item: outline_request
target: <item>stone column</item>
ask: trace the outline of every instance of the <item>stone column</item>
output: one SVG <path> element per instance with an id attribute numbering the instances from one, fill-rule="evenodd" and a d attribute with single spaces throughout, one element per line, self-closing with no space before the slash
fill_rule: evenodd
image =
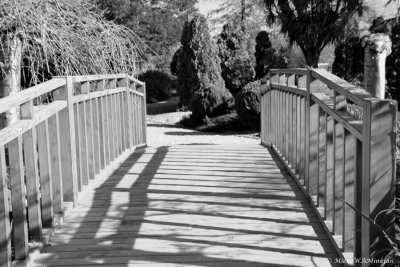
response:
<path id="1" fill-rule="evenodd" d="M 373 33 L 362 38 L 362 44 L 365 48 L 364 65 L 364 86 L 367 91 L 378 98 L 383 99 L 385 98 L 385 83 L 386 85 L 385 69 L 386 57 L 391 53 L 392 43 L 389 36 L 383 33 Z"/>

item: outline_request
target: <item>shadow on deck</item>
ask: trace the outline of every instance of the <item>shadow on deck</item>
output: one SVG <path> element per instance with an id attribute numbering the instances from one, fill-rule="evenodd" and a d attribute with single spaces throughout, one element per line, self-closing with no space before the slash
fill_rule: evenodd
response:
<path id="1" fill-rule="evenodd" d="M 70 212 L 64 223 L 51 239 L 51 243 L 37 259 L 34 266 L 88 266 L 102 264 L 106 266 L 331 266 L 329 259 L 337 258 L 335 251 L 313 210 L 295 183 L 280 166 L 269 150 L 261 146 L 189 145 L 180 146 L 140 149 L 128 157 L 110 176 L 95 180 L 81 196 L 78 206 Z"/>

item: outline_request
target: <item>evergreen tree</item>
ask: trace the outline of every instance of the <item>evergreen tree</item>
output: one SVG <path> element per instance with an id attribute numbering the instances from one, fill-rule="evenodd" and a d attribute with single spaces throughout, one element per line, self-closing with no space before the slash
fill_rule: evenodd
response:
<path id="1" fill-rule="evenodd" d="M 178 56 L 177 79 L 178 89 L 178 93 L 181 97 L 181 105 L 187 105 L 192 111 L 193 117 L 198 118 L 202 118 L 215 115 L 225 111 L 231 102 L 232 96 L 225 87 L 225 83 L 221 75 L 220 62 L 217 53 L 215 44 L 212 41 L 204 16 L 196 15 L 190 22 L 186 22 L 183 31 L 181 41 L 182 46 Z"/>
<path id="2" fill-rule="evenodd" d="M 223 30 L 219 37 L 217 42 L 219 55 L 221 62 L 221 74 L 226 84 L 227 89 L 234 95 L 246 84 L 252 80 L 254 76 L 254 71 L 251 64 L 251 60 L 244 46 L 242 37 L 243 35 L 241 29 L 236 28 L 231 24 L 225 24 Z"/>

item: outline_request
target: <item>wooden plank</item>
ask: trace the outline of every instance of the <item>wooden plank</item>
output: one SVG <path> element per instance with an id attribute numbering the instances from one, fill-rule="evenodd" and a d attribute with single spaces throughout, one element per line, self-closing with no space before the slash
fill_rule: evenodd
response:
<path id="1" fill-rule="evenodd" d="M 39 84 L 37 85 L 21 91 L 16 94 L 11 95 L 0 99 L 0 113 L 4 113 L 6 111 L 27 102 L 31 100 L 54 90 L 65 85 L 66 83 L 65 79 L 57 78 L 52 78 L 54 79 Z"/>
<path id="2" fill-rule="evenodd" d="M 10 174 L 12 209 L 13 218 L 12 222 L 13 228 L 13 235 L 15 256 L 15 260 L 25 260 L 28 256 L 28 233 L 26 211 L 26 200 L 25 202 L 26 195 L 23 160 L 22 147 L 22 138 L 21 136 L 11 141 L 8 145 L 9 161 Z"/>
<path id="3" fill-rule="evenodd" d="M 52 186 L 53 178 L 51 174 L 51 167 L 50 148 L 49 139 L 48 122 L 47 120 L 37 125 L 38 143 L 38 153 L 40 176 L 41 202 L 42 214 L 42 223 L 44 227 L 52 227 L 53 223 L 54 214 L 53 203 L 53 191 Z"/>
<path id="4" fill-rule="evenodd" d="M 270 72 L 271 75 L 278 74 L 289 74 L 306 75 L 307 71 L 307 69 L 293 68 L 289 68 L 285 69 L 271 69 Z"/>
<path id="5" fill-rule="evenodd" d="M 344 204 L 341 199 L 344 199 L 344 152 L 345 154 L 344 145 L 344 127 L 338 123 L 334 126 L 336 127 L 335 132 L 335 146 L 334 150 L 335 170 L 335 181 L 334 188 L 335 186 L 334 208 L 333 229 L 333 233 L 338 236 L 343 236 L 344 222 Z M 341 246 L 343 244 L 338 244 Z"/>
<path id="6" fill-rule="evenodd" d="M 93 127 L 93 120 L 92 101 L 94 100 L 88 100 L 85 104 L 86 112 L 85 116 L 86 124 L 86 145 L 87 153 L 88 171 L 88 175 L 87 180 L 83 180 L 85 185 L 88 184 L 89 180 L 93 180 L 95 171 L 94 172 L 95 164 L 95 160 L 93 142 L 94 136 Z"/>
<path id="7" fill-rule="evenodd" d="M 28 209 L 29 227 L 29 232 L 33 239 L 37 241 L 40 241 L 42 237 L 42 223 L 40 201 L 40 183 L 38 169 L 37 139 L 36 127 L 33 128 L 22 135 L 24 147 L 23 148 L 25 167 L 26 182 L 27 200 Z"/>
<path id="8" fill-rule="evenodd" d="M 327 137 L 326 146 L 326 201 L 325 212 L 326 220 L 332 221 L 334 217 L 334 206 L 335 186 L 334 188 L 335 180 L 335 164 L 334 157 L 335 137 L 334 139 L 335 133 L 335 126 L 336 122 L 334 121 L 332 117 L 328 116 L 326 124 L 326 133 Z"/>
<path id="9" fill-rule="evenodd" d="M 107 96 L 103 98 L 102 106 L 104 111 L 103 115 L 103 119 L 104 127 L 103 125 L 104 130 L 104 134 L 105 156 L 105 166 L 109 165 L 110 163 L 110 138 L 109 133 L 110 129 L 109 124 L 110 126 L 109 116 L 110 118 L 109 111 L 108 102 L 108 98 Z"/>
<path id="10" fill-rule="evenodd" d="M 79 125 L 80 133 L 80 140 L 79 138 L 80 145 L 79 143 L 81 153 L 80 154 L 80 158 L 81 162 L 80 163 L 82 176 L 81 177 L 82 187 L 77 190 L 82 191 L 84 185 L 88 185 L 89 175 L 89 159 L 88 161 L 89 155 L 89 148 L 87 142 L 88 141 L 87 134 L 87 119 L 88 121 L 87 113 L 86 102 L 82 102 L 78 104 L 79 106 L 79 115 L 77 115 L 81 118 L 79 119 L 80 127 Z"/>
<path id="11" fill-rule="evenodd" d="M 77 168 L 77 185 L 76 185 L 79 192 L 82 191 L 83 186 L 82 181 L 83 172 L 82 167 L 82 150 L 81 145 L 83 141 L 82 139 L 83 137 L 81 136 L 82 128 L 81 130 L 82 125 L 81 120 L 83 119 L 80 114 L 81 114 L 82 104 L 76 103 L 78 104 L 74 104 L 75 125 L 75 132 L 76 154 L 76 158 L 77 164 L 76 162 Z"/>
<path id="12" fill-rule="evenodd" d="M 326 195 L 326 144 L 327 140 L 326 131 L 327 116 L 325 112 L 320 109 L 319 112 L 319 123 L 318 152 L 318 165 L 319 165 L 318 169 L 319 173 L 318 176 L 318 182 L 319 186 L 318 191 L 318 207 L 323 209 L 323 217 L 325 218 Z"/>
<path id="13" fill-rule="evenodd" d="M 122 153 L 122 128 L 121 123 L 122 125 L 122 119 L 120 109 L 121 105 L 120 93 L 116 94 L 115 95 L 114 101 L 115 105 L 116 123 L 117 128 L 115 130 L 117 131 L 116 140 L 116 144 L 117 144 L 116 148 L 116 152 L 118 156 Z"/>
<path id="14" fill-rule="evenodd" d="M 146 85 L 144 82 L 144 95 L 145 96 L 141 97 L 142 105 L 142 122 L 143 140 L 143 144 L 147 144 L 147 124 L 146 119 L 147 115 L 146 104 Z"/>
<path id="15" fill-rule="evenodd" d="M 96 81 L 107 79 L 113 79 L 113 80 L 121 78 L 126 77 L 126 74 L 100 74 L 98 75 L 91 75 L 75 76 L 73 77 L 73 81 L 77 83 L 79 82 L 83 82 Z"/>
<path id="16" fill-rule="evenodd" d="M 110 162 L 112 162 L 114 160 L 115 156 L 115 143 L 114 145 L 115 139 L 114 137 L 115 131 L 114 132 L 115 126 L 115 122 L 113 108 L 113 103 L 112 99 L 113 97 L 111 94 L 108 98 L 107 104 L 108 106 L 108 129 L 109 143 L 110 149 L 109 147 L 110 155 Z"/>
<path id="17" fill-rule="evenodd" d="M 318 153 L 319 153 L 318 149 L 319 129 L 320 109 L 317 104 L 312 102 L 310 108 L 310 125 L 309 130 L 310 128 L 309 147 L 310 145 L 309 152 L 309 193 L 313 200 L 317 202 L 318 189 L 319 185 Z"/>
<path id="18" fill-rule="evenodd" d="M 7 185 L 7 171 L 5 151 L 4 146 L 0 146 L 0 260 L 1 264 L 5 267 L 11 267 L 12 254 L 11 247 L 11 233 L 10 210 L 9 192 Z"/>
<path id="19" fill-rule="evenodd" d="M 356 172 L 357 163 L 356 154 L 356 143 L 357 141 L 355 137 L 351 135 L 348 131 L 344 130 L 344 149 L 345 147 L 344 156 L 344 188 L 343 199 L 348 203 L 354 207 L 356 206 L 356 196 L 355 192 Z M 356 220 L 355 222 L 356 215 L 355 211 L 348 205 L 344 205 L 344 217 L 343 240 L 343 248 L 344 252 L 355 252 L 355 242 Z"/>
<path id="20" fill-rule="evenodd" d="M 310 164 L 310 120 L 311 98 L 311 88 L 313 80 L 311 76 L 311 72 L 309 69 L 306 76 L 306 80 L 307 96 L 303 99 L 305 99 L 305 149 L 304 178 L 304 184 L 306 188 L 307 194 L 310 195 L 309 188 L 310 190 L 309 186 L 310 170 L 309 172 Z"/>
<path id="21" fill-rule="evenodd" d="M 296 116 L 297 108 L 297 97 L 296 95 L 292 95 L 292 126 L 292 135 L 291 139 L 292 147 L 291 151 L 292 155 L 292 168 L 295 172 L 296 174 L 297 167 L 298 169 L 297 162 L 297 114 Z"/>
<path id="22" fill-rule="evenodd" d="M 107 90 L 91 92 L 86 94 L 75 95 L 73 98 L 74 104 L 86 101 L 113 94 L 118 93 L 124 92 L 126 90 L 123 88 L 116 88 L 112 90 Z M 141 93 L 140 95 L 142 95 Z"/>
<path id="23" fill-rule="evenodd" d="M 101 99 L 97 98 L 93 100 L 92 101 L 92 120 L 93 142 L 93 153 L 94 173 L 95 175 L 99 174 L 101 169 L 101 151 L 100 146 L 101 148 L 100 135 L 101 129 L 99 123 L 100 123 L 99 116 L 99 103 L 98 103 Z"/>
<path id="24" fill-rule="evenodd" d="M 73 97 L 73 83 L 71 77 L 66 77 L 66 86 L 52 96 L 57 100 L 67 100 L 67 108 L 63 109 L 59 114 L 60 128 L 60 150 L 62 151 L 61 156 L 64 198 L 65 201 L 69 201 L 76 202 L 77 198 L 77 170 L 76 161 L 75 126 L 74 118 Z"/>
<path id="25" fill-rule="evenodd" d="M 300 108 L 301 113 L 300 116 L 300 138 L 301 142 L 300 149 L 300 166 L 299 179 L 302 180 L 303 185 L 305 185 L 305 177 L 306 159 L 305 161 L 306 153 L 306 149 L 305 151 L 306 144 L 305 140 L 306 132 L 306 126 L 305 128 L 306 120 L 306 103 L 305 98 L 301 98 L 300 103 L 301 107 Z"/>
<path id="26" fill-rule="evenodd" d="M 125 151 L 127 145 L 126 134 L 126 130 L 130 129 L 126 127 L 126 114 L 127 112 L 126 107 L 126 103 L 125 94 L 122 93 L 118 96 L 120 96 L 120 104 L 119 109 L 120 107 L 121 121 L 121 154 L 124 150 Z"/>
<path id="27" fill-rule="evenodd" d="M 297 125 L 296 134 L 296 173 L 299 174 L 301 169 L 301 142 L 302 144 L 301 135 L 301 97 L 297 96 L 296 97 L 296 120 L 297 122 L 296 127 Z"/>
<path id="28" fill-rule="evenodd" d="M 62 176 L 62 172 L 61 165 L 62 167 L 61 156 L 60 142 L 59 121 L 59 117 L 57 112 L 56 114 L 49 118 L 48 122 L 49 124 L 49 139 L 51 164 L 51 171 L 53 194 L 53 201 L 54 213 L 62 214 L 63 210 L 63 197 Z"/>
<path id="29" fill-rule="evenodd" d="M 97 102 L 98 100 L 98 118 L 99 138 L 99 142 L 100 164 L 100 170 L 103 170 L 107 164 L 107 162 L 106 158 L 107 156 L 106 149 L 108 142 L 107 143 L 106 119 L 107 115 L 106 117 L 105 97 L 103 96 L 99 96 Z M 97 90 L 100 91 L 104 91 L 105 89 L 105 80 L 101 80 L 97 82 Z"/>
<path id="30" fill-rule="evenodd" d="M 129 81 L 127 78 L 126 90 L 124 98 L 125 102 L 125 113 L 126 111 L 125 118 L 125 126 L 124 124 L 126 135 L 126 148 L 130 150 L 133 146 L 133 122 L 131 114 L 132 114 L 132 107 L 131 94 L 129 90 L 130 88 Z"/>

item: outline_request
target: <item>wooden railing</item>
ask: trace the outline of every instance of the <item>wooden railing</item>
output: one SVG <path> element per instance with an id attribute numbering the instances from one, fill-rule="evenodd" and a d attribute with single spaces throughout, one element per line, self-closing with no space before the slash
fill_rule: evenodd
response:
<path id="1" fill-rule="evenodd" d="M 337 250 L 349 261 L 353 259 L 383 259 L 389 247 L 381 230 L 362 216 L 361 212 L 382 227 L 390 236 L 394 238 L 394 193 L 397 101 L 379 100 L 363 90 L 358 88 L 322 69 L 288 69 L 286 70 L 273 70 L 266 76 L 262 99 L 261 134 L 262 142 L 273 149 L 299 183 L 323 222 L 326 230 L 335 242 Z"/>
<path id="2" fill-rule="evenodd" d="M 25 261 L 29 256 L 29 244 L 42 241 L 45 231 L 53 227 L 55 220 L 63 211 L 65 204 L 69 202 L 76 203 L 79 191 L 125 151 L 146 144 L 146 113 L 145 84 L 125 74 L 113 75 L 58 77 L 0 100 L 0 113 L 18 107 L 22 119 L 0 131 L 0 266 L 11 266 L 12 261 Z M 47 104 L 36 100 L 45 95 L 51 99 Z"/>

